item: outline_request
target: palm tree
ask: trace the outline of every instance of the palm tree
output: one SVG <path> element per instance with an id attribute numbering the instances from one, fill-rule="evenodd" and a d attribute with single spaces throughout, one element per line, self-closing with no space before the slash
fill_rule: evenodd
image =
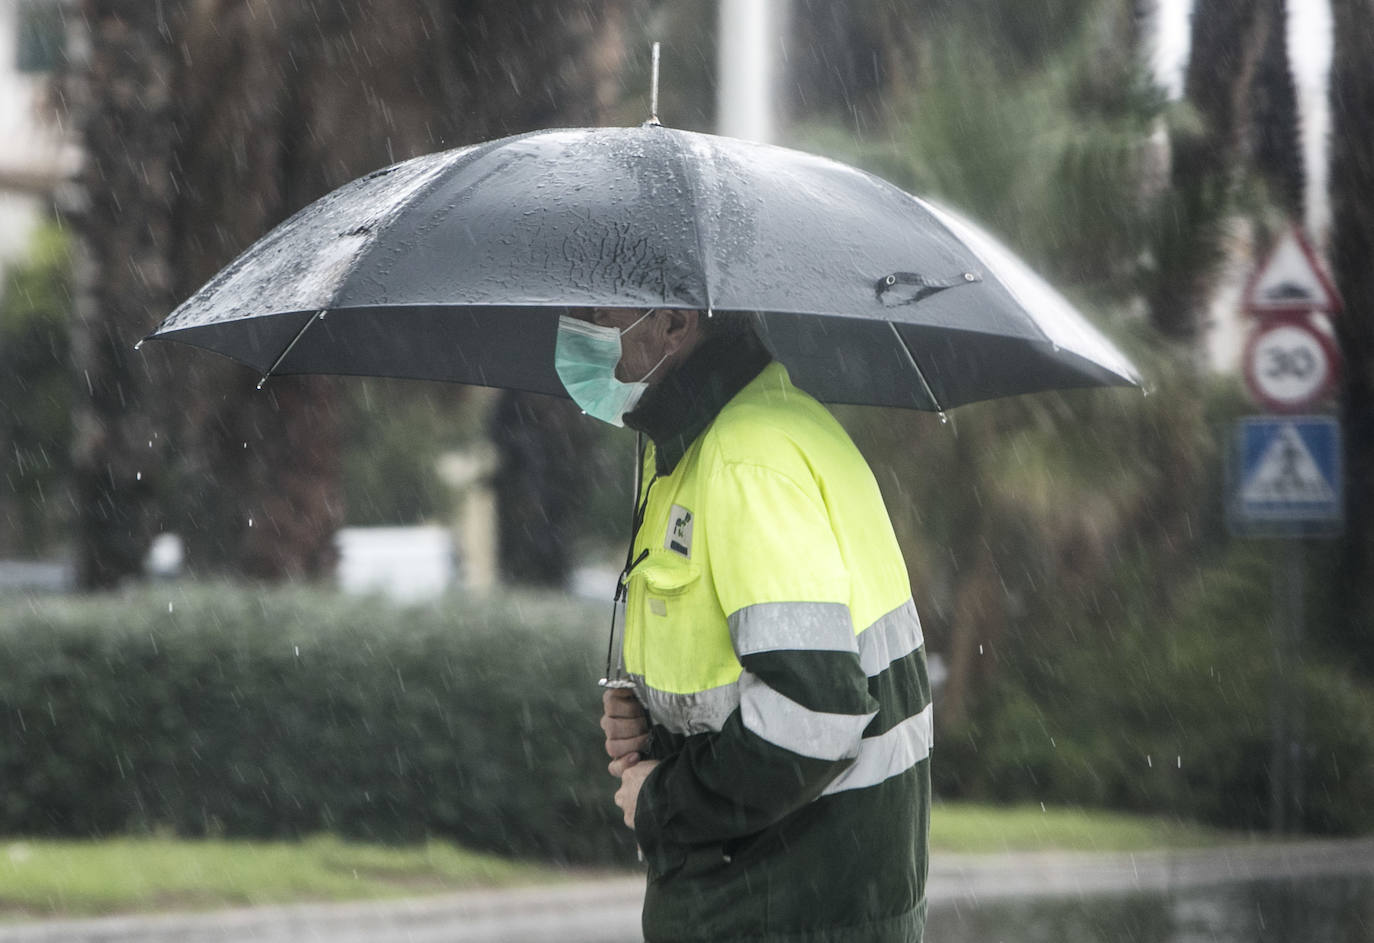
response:
<path id="1" fill-rule="evenodd" d="M 1185 82 L 1186 100 L 1196 114 L 1196 122 L 1179 122 L 1171 137 L 1172 165 L 1170 194 L 1161 209 L 1155 251 L 1156 266 L 1147 294 L 1151 320 L 1163 335 L 1181 341 L 1197 352 L 1203 317 L 1216 275 L 1226 256 L 1226 226 L 1234 209 L 1252 149 L 1251 96 L 1271 31 L 1282 31 L 1281 4 L 1265 0 L 1196 0 L 1193 10 L 1191 51 Z"/>

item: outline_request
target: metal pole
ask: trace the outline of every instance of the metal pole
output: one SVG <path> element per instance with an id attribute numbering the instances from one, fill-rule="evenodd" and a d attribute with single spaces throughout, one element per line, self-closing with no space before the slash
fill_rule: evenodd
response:
<path id="1" fill-rule="evenodd" d="M 1274 682 L 1271 695 L 1270 820 L 1271 832 L 1282 835 L 1286 830 L 1286 781 L 1288 736 L 1286 726 L 1288 705 L 1289 665 L 1286 659 L 1286 641 L 1287 629 L 1283 565 L 1279 561 L 1280 551 L 1275 547 L 1271 576 L 1273 605 L 1271 610 L 1270 627 L 1274 659 Z"/>
<path id="2" fill-rule="evenodd" d="M 1293 830 L 1301 831 L 1303 826 L 1305 727 L 1304 690 L 1298 668 L 1301 662 L 1301 650 L 1305 628 L 1305 542 L 1299 538 L 1287 541 L 1286 563 L 1288 590 L 1288 608 L 1289 672 L 1290 676 L 1288 729 L 1289 739 L 1288 760 L 1289 816 Z"/>
<path id="3" fill-rule="evenodd" d="M 1305 629 L 1305 566 L 1304 546 L 1300 538 L 1282 540 L 1283 548 L 1275 550 L 1273 572 L 1273 609 L 1271 624 L 1275 661 L 1271 713 L 1272 726 L 1270 818 L 1272 831 L 1278 835 L 1302 827 L 1305 722 L 1303 696 L 1299 667 L 1301 645 Z"/>

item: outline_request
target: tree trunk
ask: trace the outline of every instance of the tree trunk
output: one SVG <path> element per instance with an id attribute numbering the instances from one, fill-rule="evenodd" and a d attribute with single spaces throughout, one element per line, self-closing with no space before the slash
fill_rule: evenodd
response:
<path id="1" fill-rule="evenodd" d="M 176 48 L 167 41 L 161 5 L 103 0 L 84 0 L 73 23 L 88 35 L 75 46 L 89 48 L 88 59 L 70 75 L 67 96 L 86 157 L 77 185 L 81 195 L 69 205 L 68 219 L 77 238 L 72 357 L 75 375 L 73 491 L 78 510 L 75 554 L 78 586 L 88 589 L 111 588 L 140 573 L 156 520 L 155 498 L 162 475 L 157 394 L 163 365 L 156 351 L 143 358 L 133 352 L 134 343 L 171 307 L 174 296 L 170 249 L 175 197 L 170 183 L 174 144 Z"/>
<path id="2" fill-rule="evenodd" d="M 1369 0 L 1332 0 L 1335 34 L 1330 88 L 1333 126 L 1331 182 L 1333 217 L 1332 256 L 1336 285 L 1343 298 L 1345 311 L 1334 319 L 1345 363 L 1342 396 L 1345 460 L 1346 524 L 1337 608 L 1342 625 L 1343 645 L 1364 674 L 1374 676 L 1374 558 L 1374 441 L 1374 74 L 1370 68 L 1370 50 L 1374 48 L 1374 3 Z"/>
<path id="3" fill-rule="evenodd" d="M 1293 221 L 1300 223 L 1303 217 L 1305 175 L 1301 142 L 1298 102 L 1287 46 L 1287 38 L 1285 0 L 1267 0 L 1271 25 L 1255 79 L 1251 120 L 1255 135 L 1254 147 L 1256 167 L 1267 185 L 1269 195 Z"/>
<path id="4" fill-rule="evenodd" d="M 1276 25 L 1273 0 L 1196 0 L 1193 12 L 1192 47 L 1186 79 L 1186 97 L 1200 115 L 1203 127 L 1198 132 L 1176 134 L 1172 142 L 1171 193 L 1164 210 L 1155 253 L 1157 267 L 1146 293 L 1151 320 L 1163 334 L 1197 351 L 1203 317 L 1217 270 L 1225 258 L 1225 227 L 1252 151 L 1250 102 L 1255 79 L 1271 31 Z"/>

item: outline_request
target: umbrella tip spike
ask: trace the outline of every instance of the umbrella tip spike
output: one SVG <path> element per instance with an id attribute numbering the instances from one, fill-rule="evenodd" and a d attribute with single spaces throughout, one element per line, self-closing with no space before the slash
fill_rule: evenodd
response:
<path id="1" fill-rule="evenodd" d="M 649 124 L 656 126 L 660 124 L 658 113 L 659 85 L 659 77 L 661 42 L 654 41 L 651 47 L 651 74 L 650 97 L 650 113 Z"/>
<path id="2" fill-rule="evenodd" d="M 947 412 L 943 410 L 940 410 L 938 416 L 939 414 L 939 419 L 942 425 L 949 425 L 949 418 Z"/>
<path id="3" fill-rule="evenodd" d="M 140 340 L 132 347 L 135 352 L 141 351 L 146 341 L 146 338 Z"/>

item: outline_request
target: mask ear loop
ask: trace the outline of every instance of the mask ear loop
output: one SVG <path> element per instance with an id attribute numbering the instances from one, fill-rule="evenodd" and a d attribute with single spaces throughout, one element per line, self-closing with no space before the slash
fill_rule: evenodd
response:
<path id="1" fill-rule="evenodd" d="M 652 308 L 646 311 L 640 318 L 624 329 L 620 331 L 621 336 L 626 334 L 644 320 L 657 312 L 660 309 Z"/>
<path id="2" fill-rule="evenodd" d="M 642 377 L 637 382 L 642 383 L 648 380 L 657 370 L 668 358 L 672 352 L 665 352 L 665 353 L 655 365 Z M 622 337 L 644 320 L 654 314 L 661 309 L 655 308 L 649 310 L 642 316 L 621 332 Z"/>
<path id="3" fill-rule="evenodd" d="M 642 383 L 646 382 L 653 373 L 667 360 L 671 353 L 669 352 L 664 354 L 656 364 L 637 382 Z"/>

